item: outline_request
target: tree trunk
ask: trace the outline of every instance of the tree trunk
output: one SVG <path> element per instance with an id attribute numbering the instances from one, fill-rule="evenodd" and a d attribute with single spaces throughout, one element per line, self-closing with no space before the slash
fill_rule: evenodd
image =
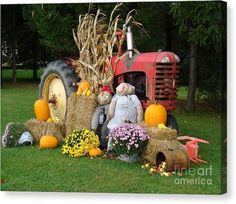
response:
<path id="1" fill-rule="evenodd" d="M 36 81 L 37 81 L 37 75 L 38 65 L 35 59 L 34 58 L 33 69 L 33 80 Z"/>
<path id="2" fill-rule="evenodd" d="M 192 43 L 191 45 L 190 43 L 190 64 L 189 81 L 189 87 L 187 101 L 187 110 L 190 111 L 195 111 L 195 99 L 196 89 L 197 71 L 197 45 Z"/>
<path id="3" fill-rule="evenodd" d="M 16 77 L 16 59 L 15 46 L 13 46 L 13 54 L 12 52 L 13 56 L 12 62 L 13 74 L 13 82 L 16 83 L 17 82 Z"/>
<path id="4" fill-rule="evenodd" d="M 12 21 L 13 29 L 13 37 L 12 41 L 13 39 L 12 54 L 12 60 L 13 76 L 13 82 L 16 83 L 16 37 L 15 26 L 16 28 L 15 22 L 16 24 L 15 19 L 16 21 L 15 16 L 15 5 L 14 7 L 14 11 L 12 17 L 13 23 Z"/>
<path id="5" fill-rule="evenodd" d="M 1 87 L 3 84 L 3 77 L 2 66 L 1 68 Z M 2 65 L 2 61 L 1 64 Z"/>

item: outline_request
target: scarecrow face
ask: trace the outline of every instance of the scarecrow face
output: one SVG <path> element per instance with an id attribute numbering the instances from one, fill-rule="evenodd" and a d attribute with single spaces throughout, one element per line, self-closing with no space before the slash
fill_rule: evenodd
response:
<path id="1" fill-rule="evenodd" d="M 112 98 L 112 95 L 109 93 L 105 91 L 101 92 L 98 96 L 97 100 L 100 106 L 101 105 L 105 105 L 110 103 Z"/>
<path id="2" fill-rule="evenodd" d="M 118 87 L 117 85 L 116 92 L 117 94 L 121 96 L 126 95 L 130 95 L 135 93 L 135 87 L 129 84 L 130 83 L 123 83 L 125 82 L 121 83 Z"/>

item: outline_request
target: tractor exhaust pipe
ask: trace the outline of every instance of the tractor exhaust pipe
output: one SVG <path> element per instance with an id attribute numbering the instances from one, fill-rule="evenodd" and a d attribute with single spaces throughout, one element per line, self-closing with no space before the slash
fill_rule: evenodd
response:
<path id="1" fill-rule="evenodd" d="M 133 35 L 131 29 L 131 28 L 129 25 L 127 28 L 126 38 L 127 36 L 127 48 L 129 56 L 129 58 L 130 60 L 133 56 Z"/>

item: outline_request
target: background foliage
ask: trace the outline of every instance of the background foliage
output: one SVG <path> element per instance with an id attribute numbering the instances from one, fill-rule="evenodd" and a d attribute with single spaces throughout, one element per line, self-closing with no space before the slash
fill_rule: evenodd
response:
<path id="1" fill-rule="evenodd" d="M 144 2 L 124 3 L 123 8 L 118 12 L 124 17 L 132 9 L 136 9 L 135 19 L 143 24 L 144 28 L 148 35 L 142 32 L 138 32 L 135 28 L 133 29 L 135 45 L 140 52 L 158 51 L 159 49 L 172 51 L 178 54 L 181 60 L 181 67 L 180 84 L 188 86 L 189 80 L 189 47 L 190 43 L 194 43 L 198 45 L 197 60 L 197 88 L 203 92 L 204 98 L 214 102 L 216 98 L 220 99 L 221 95 L 220 81 L 223 79 L 221 69 L 225 64 L 226 59 L 224 51 L 226 47 L 226 40 L 225 36 L 226 30 L 226 26 L 225 7 L 223 7 L 222 2 L 207 1 L 207 2 Z M 16 39 L 17 59 L 18 63 L 29 60 L 43 61 L 46 62 L 65 57 L 78 57 L 78 51 L 75 45 L 72 35 L 72 29 L 77 27 L 79 15 L 87 12 L 94 13 L 99 7 L 108 17 L 116 4 L 114 3 L 102 3 L 90 4 L 84 3 L 76 4 L 39 4 L 17 5 L 3 5 L 1 14 L 2 16 L 2 57 L 3 61 L 11 62 L 13 48 L 12 36 L 14 35 Z M 17 34 L 12 31 L 15 22 Z M 15 14 L 15 21 L 12 19 Z"/>

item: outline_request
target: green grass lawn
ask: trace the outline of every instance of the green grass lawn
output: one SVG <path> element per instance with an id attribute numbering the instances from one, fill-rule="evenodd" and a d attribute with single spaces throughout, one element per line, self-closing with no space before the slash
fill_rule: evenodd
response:
<path id="1" fill-rule="evenodd" d="M 45 150 L 39 149 L 36 145 L 31 147 L 7 148 L 1 148 L 1 191 L 30 191 L 85 192 L 139 193 L 147 193 L 178 194 L 182 193 L 201 194 L 217 194 L 221 193 L 222 182 L 221 181 L 222 170 L 221 166 L 222 162 L 221 149 L 221 119 L 219 114 L 203 112 L 193 113 L 187 113 L 181 109 L 177 109 L 174 114 L 178 121 L 181 135 L 191 135 L 211 141 L 209 145 L 200 145 L 200 155 L 210 163 L 198 165 L 191 163 L 191 167 L 200 172 L 199 174 L 167 177 L 161 177 L 160 175 L 150 176 L 147 170 L 141 168 L 141 164 L 131 164 L 116 160 L 98 158 L 92 159 L 86 157 L 78 158 L 70 158 L 61 154 L 60 147 L 52 150 Z M 37 98 L 38 90 L 38 83 L 21 83 L 16 86 L 6 82 L 1 89 L 1 132 L 3 132 L 7 123 L 11 121 L 15 121 L 23 123 L 34 116 L 33 109 L 34 102 Z M 210 167 L 212 168 L 212 175 L 208 175 L 202 176 L 200 173 Z M 202 179 L 206 181 L 211 181 L 213 184 L 197 184 Z M 178 184 L 181 178 L 183 183 L 194 179 L 195 184 L 187 183 Z"/>
<path id="2" fill-rule="evenodd" d="M 17 80 L 17 82 L 21 82 L 28 83 L 33 81 L 33 71 L 29 69 L 19 69 L 21 70 L 17 70 L 16 74 Z M 12 82 L 12 72 L 13 74 L 12 70 L 6 69 L 8 70 L 3 70 L 2 73 L 2 77 L 5 83 L 6 82 Z M 43 68 L 41 68 L 37 70 L 37 74 L 38 78 L 42 75 L 43 71 Z"/>

